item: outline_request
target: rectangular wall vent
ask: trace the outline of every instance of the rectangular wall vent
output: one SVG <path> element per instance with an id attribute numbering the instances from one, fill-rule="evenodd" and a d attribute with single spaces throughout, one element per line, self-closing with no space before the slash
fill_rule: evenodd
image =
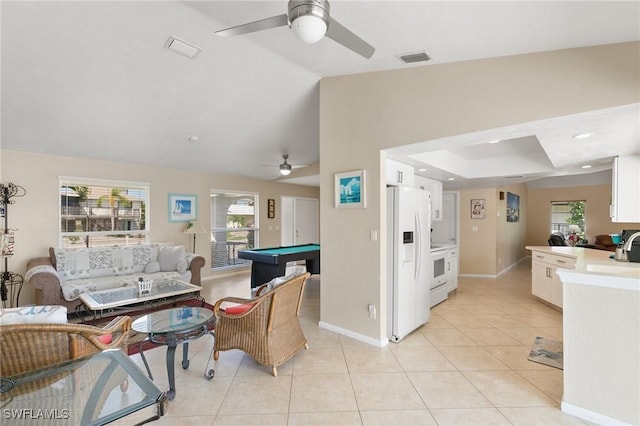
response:
<path id="1" fill-rule="evenodd" d="M 398 59 L 404 63 L 411 64 L 409 63 L 414 63 L 430 61 L 432 58 L 428 52 L 424 51 L 419 51 L 421 52 L 416 52 L 399 55 Z"/>

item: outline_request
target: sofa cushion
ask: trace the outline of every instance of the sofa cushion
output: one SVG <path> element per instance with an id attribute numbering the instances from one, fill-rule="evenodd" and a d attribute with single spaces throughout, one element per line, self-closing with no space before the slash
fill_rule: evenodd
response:
<path id="1" fill-rule="evenodd" d="M 113 247 L 96 247 L 94 248 L 54 248 L 54 252 L 56 257 L 56 268 L 61 278 L 65 280 L 100 277 L 110 276 L 114 274 L 114 266 L 112 253 Z"/>
<path id="2" fill-rule="evenodd" d="M 160 263 L 157 261 L 152 261 L 147 264 L 144 269 L 144 273 L 149 274 L 153 273 L 160 272 Z"/>
<path id="3" fill-rule="evenodd" d="M 160 264 L 160 271 L 174 271 L 178 270 L 178 263 L 182 261 L 186 262 L 186 252 L 184 246 L 160 246 L 158 254 L 158 260 Z"/>
<path id="4" fill-rule="evenodd" d="M 151 248 L 146 245 L 136 245 L 132 246 L 120 246 L 112 248 L 113 265 L 114 269 L 113 271 L 115 275 L 125 275 L 139 273 L 144 271 L 145 267 L 151 260 Z"/>
<path id="5" fill-rule="evenodd" d="M 14 308 L 0 309 L 0 325 L 17 324 L 42 323 L 49 323 L 51 324 L 58 323 L 62 324 L 67 323 L 67 308 L 62 306 L 48 305 L 43 306 L 30 306 Z"/>

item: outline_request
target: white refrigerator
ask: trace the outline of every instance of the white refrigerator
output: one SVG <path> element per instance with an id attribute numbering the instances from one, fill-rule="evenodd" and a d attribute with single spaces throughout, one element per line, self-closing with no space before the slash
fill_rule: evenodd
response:
<path id="1" fill-rule="evenodd" d="M 428 322 L 430 314 L 430 281 L 433 275 L 433 266 L 430 260 L 430 193 L 421 189 L 406 187 L 387 187 L 388 258 L 387 273 L 387 334 L 390 341 L 397 342 L 422 325 Z"/>

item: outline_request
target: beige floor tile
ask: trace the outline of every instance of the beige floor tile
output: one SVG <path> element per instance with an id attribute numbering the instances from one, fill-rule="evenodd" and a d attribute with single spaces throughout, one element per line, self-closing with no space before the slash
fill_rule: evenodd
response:
<path id="1" fill-rule="evenodd" d="M 530 327 L 549 328 L 553 328 L 562 327 L 562 317 L 552 317 L 545 314 L 533 312 L 531 313 L 520 313 L 510 314 L 510 317 L 525 324 Z"/>
<path id="2" fill-rule="evenodd" d="M 215 416 L 220 408 L 231 385 L 233 378 L 229 377 L 222 377 L 213 379 L 209 381 L 201 377 L 197 378 L 191 377 L 182 377 L 176 376 L 176 394 L 175 399 L 169 402 L 167 417 L 179 416 L 187 414 L 208 415 Z"/>
<path id="3" fill-rule="evenodd" d="M 476 408 L 474 409 L 435 409 L 431 410 L 432 413 L 439 426 L 461 426 L 459 425 L 469 426 L 512 425 L 496 408 Z"/>
<path id="4" fill-rule="evenodd" d="M 537 328 L 525 327 L 527 328 L 508 328 L 498 327 L 497 329 L 515 339 L 521 344 L 526 345 L 532 345 L 537 337 L 546 337 L 547 335 L 543 329 Z"/>
<path id="5" fill-rule="evenodd" d="M 372 373 L 391 372 L 402 372 L 402 368 L 389 348 L 376 348 L 369 345 L 358 346 L 354 345 L 350 346 L 343 346 L 343 350 L 349 373 L 364 373 L 368 372 Z"/>
<path id="6" fill-rule="evenodd" d="M 429 409 L 446 408 L 472 408 L 491 407 L 491 403 L 459 372 L 421 372 L 419 373 L 408 373 L 409 378 L 414 385 L 423 400 Z"/>
<path id="7" fill-rule="evenodd" d="M 517 346 L 485 346 L 484 349 L 485 349 L 513 370 L 545 370 L 551 368 L 542 364 L 527 360 L 532 346 L 523 345 L 519 345 Z"/>
<path id="8" fill-rule="evenodd" d="M 209 426 L 214 424 L 215 418 L 214 416 L 178 416 L 172 417 L 164 416 L 158 420 L 151 423 L 150 424 L 161 426 L 168 425 L 193 426 Z M 130 425 L 134 424 L 133 422 L 127 424 Z M 109 425 L 115 425 L 114 423 Z"/>
<path id="9" fill-rule="evenodd" d="M 357 411 L 357 406 L 349 374 L 293 375 L 291 398 L 289 408 L 290 413 L 328 412 L 339 411 Z"/>
<path id="10" fill-rule="evenodd" d="M 587 424 L 580 419 L 565 413 L 556 408 L 548 407 L 530 407 L 526 408 L 499 408 L 500 412 L 515 426 L 583 426 Z"/>
<path id="11" fill-rule="evenodd" d="M 502 370 L 507 370 L 510 368 L 492 355 L 482 347 L 441 347 L 439 349 L 442 353 L 458 370 L 463 371 Z"/>
<path id="12" fill-rule="evenodd" d="M 236 376 L 255 376 L 272 375 L 272 367 L 263 365 L 259 363 L 249 355 L 245 354 L 240 364 L 236 373 Z M 293 359 L 289 359 L 289 360 L 277 367 L 277 375 L 282 376 L 291 375 L 293 371 L 293 367 L 294 363 Z"/>
<path id="13" fill-rule="evenodd" d="M 436 347 L 445 346 L 475 346 L 478 344 L 463 333 L 457 329 L 434 329 L 426 328 L 421 330 L 422 334 Z"/>
<path id="14" fill-rule="evenodd" d="M 426 408 L 412 384 L 405 373 L 361 373 L 357 374 L 351 374 L 351 380 L 355 395 L 359 410 L 392 410 L 407 409 L 416 410 Z"/>
<path id="15" fill-rule="evenodd" d="M 432 311 L 430 315 L 429 322 L 422 327 L 422 329 L 431 328 L 456 328 L 452 324 L 448 322 L 441 316 L 433 311 Z"/>
<path id="16" fill-rule="evenodd" d="M 213 426 L 287 426 L 288 415 L 283 413 L 279 414 L 261 414 L 255 415 L 251 414 L 219 416 L 216 417 Z"/>
<path id="17" fill-rule="evenodd" d="M 295 374 L 318 374 L 341 373 L 347 373 L 347 367 L 342 347 L 340 346 L 333 348 L 312 348 L 299 352 L 295 357 L 293 361 L 293 370 Z"/>
<path id="18" fill-rule="evenodd" d="M 455 367 L 436 348 L 430 347 L 422 347 L 402 346 L 402 342 L 399 344 L 391 346 L 391 350 L 404 371 L 454 371 Z"/>
<path id="19" fill-rule="evenodd" d="M 426 346 L 433 347 L 433 344 L 427 339 L 425 337 L 420 331 L 427 325 L 425 325 L 415 330 L 401 340 L 401 344 L 404 346 Z"/>
<path id="20" fill-rule="evenodd" d="M 468 371 L 463 373 L 466 378 L 496 407 L 516 407 L 539 406 L 555 406 L 554 402 L 537 388 L 513 371 Z"/>
<path id="21" fill-rule="evenodd" d="M 291 388 L 291 376 L 284 376 L 274 377 L 270 375 L 257 376 L 235 377 L 217 414 L 224 415 L 246 414 L 249 413 L 253 414 L 288 413 Z M 270 391 L 265 392 L 266 388 Z"/>
<path id="22" fill-rule="evenodd" d="M 526 328 L 529 326 L 522 322 L 515 319 L 508 314 L 500 315 L 486 315 L 478 315 L 479 318 L 491 326 L 497 328 Z"/>
<path id="23" fill-rule="evenodd" d="M 425 409 L 426 410 L 406 410 L 372 411 L 360 411 L 363 426 L 432 426 L 437 424 L 430 411 Z"/>
<path id="24" fill-rule="evenodd" d="M 460 305 L 460 308 L 464 310 L 467 314 L 476 315 L 482 314 L 489 315 L 499 315 L 503 313 L 498 310 L 493 306 L 482 304 L 466 304 L 464 305 Z"/>
<path id="25" fill-rule="evenodd" d="M 442 316 L 445 320 L 453 325 L 457 328 L 488 328 L 491 326 L 489 324 L 481 319 L 479 315 L 463 314 L 453 314 L 443 313 Z"/>
<path id="26" fill-rule="evenodd" d="M 327 412 L 305 413 L 291 413 L 289 416 L 288 426 L 295 426 L 301 425 L 309 426 L 325 426 L 329 425 L 336 426 L 357 426 L 362 425 L 360 414 L 356 411 L 350 411 L 346 412 Z"/>
<path id="27" fill-rule="evenodd" d="M 517 340 L 503 332 L 494 328 L 476 328 L 470 329 L 460 328 L 459 330 L 479 345 L 485 346 L 490 345 L 516 345 L 520 343 Z"/>
<path id="28" fill-rule="evenodd" d="M 223 351 L 219 353 L 219 359 L 211 364 L 209 365 L 214 367 L 216 377 L 221 376 L 229 376 L 233 377 L 237 372 L 241 364 L 244 357 L 247 356 L 245 353 L 239 350 L 229 350 L 227 351 Z"/>
<path id="29" fill-rule="evenodd" d="M 558 369 L 542 365 L 544 369 L 532 371 L 533 370 L 522 371 L 518 371 L 518 373 L 556 402 L 557 406 L 561 405 L 563 393 L 563 370 Z"/>

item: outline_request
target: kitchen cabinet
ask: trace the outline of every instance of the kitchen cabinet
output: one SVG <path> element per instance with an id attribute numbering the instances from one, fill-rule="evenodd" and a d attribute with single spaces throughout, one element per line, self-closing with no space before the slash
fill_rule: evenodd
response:
<path id="1" fill-rule="evenodd" d="M 576 258 L 537 251 L 533 251 L 532 256 L 532 294 L 537 297 L 550 303 L 560 308 L 563 306 L 563 290 L 561 281 L 557 274 L 557 269 L 571 269 L 575 268 L 575 259 Z"/>
<path id="2" fill-rule="evenodd" d="M 407 186 L 414 187 L 414 170 L 412 166 L 389 159 L 386 159 L 386 184 L 394 186 Z"/>
<path id="3" fill-rule="evenodd" d="M 458 250 L 456 246 L 456 248 L 447 249 L 445 261 L 446 263 L 447 285 L 447 292 L 449 293 L 457 289 L 458 283 Z"/>
<path id="4" fill-rule="evenodd" d="M 638 191 L 638 182 L 640 182 L 640 155 L 622 156 L 615 158 L 612 171 L 612 193 L 610 209 L 610 215 L 612 222 L 640 222 L 640 191 Z"/>
<path id="5" fill-rule="evenodd" d="M 415 178 L 416 187 L 429 191 L 431 194 L 431 217 L 432 221 L 443 221 L 443 183 L 437 180 L 428 178 L 422 176 L 416 175 Z"/>

